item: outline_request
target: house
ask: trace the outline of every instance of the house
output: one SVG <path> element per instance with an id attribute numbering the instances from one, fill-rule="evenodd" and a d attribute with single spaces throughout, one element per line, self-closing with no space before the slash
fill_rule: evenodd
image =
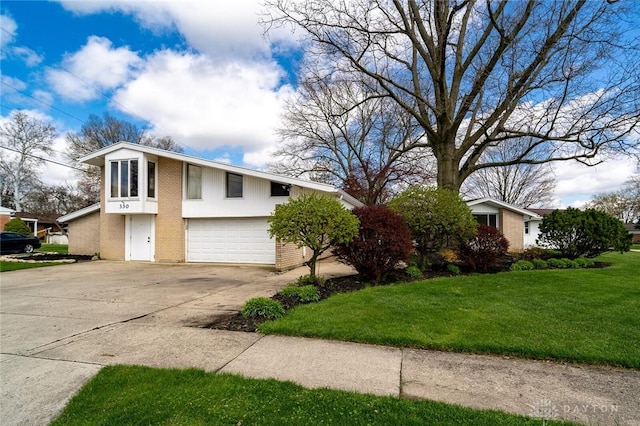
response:
<path id="1" fill-rule="evenodd" d="M 36 237 L 47 243 L 63 244 L 67 244 L 68 242 L 66 235 L 63 231 L 61 224 L 58 222 L 56 217 L 48 215 L 40 215 L 27 212 L 17 212 L 13 215 L 23 220 Z"/>
<path id="2" fill-rule="evenodd" d="M 10 221 L 13 216 L 15 212 L 15 210 L 6 207 L 0 206 L 0 230 L 3 230 L 5 225 Z"/>
<path id="3" fill-rule="evenodd" d="M 531 210 L 520 208 L 507 203 L 488 197 L 467 201 L 467 204 L 470 208 L 475 219 L 481 224 L 492 226 L 497 228 L 507 239 L 510 245 L 509 250 L 515 252 L 522 252 L 526 247 L 536 246 L 536 239 L 538 235 L 538 227 L 542 220 L 540 215 Z"/>
<path id="4" fill-rule="evenodd" d="M 68 237 L 68 254 L 90 255 L 97 254 L 100 252 L 100 203 L 95 204 L 73 212 L 58 218 L 58 222 L 66 224 L 66 233 Z"/>
<path id="5" fill-rule="evenodd" d="M 640 224 L 628 223 L 625 226 L 627 230 L 632 236 L 632 243 L 635 244 L 640 244 Z"/>
<path id="6" fill-rule="evenodd" d="M 69 225 L 70 251 L 84 250 L 88 254 L 99 253 L 101 258 L 130 261 L 181 262 L 201 262 L 269 265 L 282 270 L 302 265 L 311 253 L 307 250 L 280 243 L 269 237 L 267 218 L 279 204 L 305 193 L 315 192 L 336 197 L 347 209 L 363 205 L 358 200 L 330 185 L 254 170 L 142 145 L 120 142 L 81 158 L 80 161 L 101 168 L 102 176 L 100 204 L 59 218 Z M 76 237 L 85 240 L 98 241 L 97 246 L 84 246 L 74 241 Z"/>

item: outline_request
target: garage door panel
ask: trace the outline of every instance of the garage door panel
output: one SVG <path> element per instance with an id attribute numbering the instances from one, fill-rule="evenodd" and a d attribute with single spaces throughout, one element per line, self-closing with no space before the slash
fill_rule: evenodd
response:
<path id="1" fill-rule="evenodd" d="M 269 238 L 267 218 L 237 218 L 235 219 L 190 219 L 187 235 L 187 244 L 188 250 L 187 259 L 190 262 L 252 263 L 267 264 L 275 264 L 275 241 Z"/>

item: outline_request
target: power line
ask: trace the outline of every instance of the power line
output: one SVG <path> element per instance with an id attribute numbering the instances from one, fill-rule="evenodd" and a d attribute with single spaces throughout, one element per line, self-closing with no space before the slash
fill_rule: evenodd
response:
<path id="1" fill-rule="evenodd" d="M 0 148 L 15 152 L 17 153 L 44 161 L 52 163 L 73 169 L 84 172 L 86 170 L 67 164 L 63 163 L 50 159 L 27 153 L 25 153 L 15 149 L 0 145 Z"/>
<path id="2" fill-rule="evenodd" d="M 81 118 L 76 117 L 69 113 L 54 106 L 55 105 L 48 104 L 41 100 L 1 80 L 0 83 L 10 88 L 23 95 L 33 99 L 49 108 L 53 109 L 70 117 L 74 119 L 79 121 L 84 124 L 86 120 L 79 119 Z M 3 105 L 7 108 L 9 106 Z"/>

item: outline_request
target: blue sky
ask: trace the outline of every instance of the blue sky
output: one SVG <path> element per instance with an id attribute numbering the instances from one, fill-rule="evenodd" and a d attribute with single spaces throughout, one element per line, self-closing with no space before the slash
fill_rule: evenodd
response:
<path id="1" fill-rule="evenodd" d="M 56 141 L 56 151 L 65 151 L 64 134 L 78 130 L 91 113 L 100 115 L 104 112 L 146 126 L 157 136 L 171 135 L 190 154 L 256 168 L 264 167 L 270 150 L 277 141 L 273 131 L 279 125 L 279 114 L 284 99 L 295 91 L 295 64 L 300 59 L 298 51 L 287 49 L 296 43 L 287 30 L 271 32 L 269 40 L 263 38 L 263 30 L 258 24 L 259 2 L 251 0 L 169 0 L 19 1 L 3 0 L 0 4 L 0 37 L 2 48 L 1 120 L 6 120 L 13 110 L 25 109 L 53 123 L 61 136 Z M 635 164 L 625 159 L 616 159 L 596 168 L 587 168 L 574 163 L 562 163 L 554 166 L 558 185 L 556 193 L 558 206 L 579 205 L 596 193 L 618 189 L 635 170 Z M 44 180 L 57 183 L 74 180 L 72 170 L 50 164 L 44 171 Z"/>

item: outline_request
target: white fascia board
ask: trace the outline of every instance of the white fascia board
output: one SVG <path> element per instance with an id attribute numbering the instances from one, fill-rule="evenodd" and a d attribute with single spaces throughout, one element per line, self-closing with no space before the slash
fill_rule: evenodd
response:
<path id="1" fill-rule="evenodd" d="M 126 142 L 119 142 L 83 157 L 77 161 L 98 166 L 103 166 L 105 155 L 124 148 L 135 150 L 156 156 L 172 159 L 200 166 L 214 168 L 230 172 L 269 180 L 285 184 L 289 184 L 322 192 L 334 194 L 339 194 L 340 190 L 331 185 L 276 174 L 268 172 L 260 171 L 216 161 L 160 149 L 143 145 Z"/>
<path id="2" fill-rule="evenodd" d="M 100 210 L 100 202 L 92 205 L 57 218 L 58 223 L 64 223 L 84 216 L 95 212 Z"/>
<path id="3" fill-rule="evenodd" d="M 541 219 L 541 217 L 535 213 L 531 211 L 517 207 L 505 202 L 489 197 L 467 201 L 467 205 L 471 206 L 485 203 L 504 208 L 521 214 L 524 216 L 529 216 L 529 219 Z"/>

